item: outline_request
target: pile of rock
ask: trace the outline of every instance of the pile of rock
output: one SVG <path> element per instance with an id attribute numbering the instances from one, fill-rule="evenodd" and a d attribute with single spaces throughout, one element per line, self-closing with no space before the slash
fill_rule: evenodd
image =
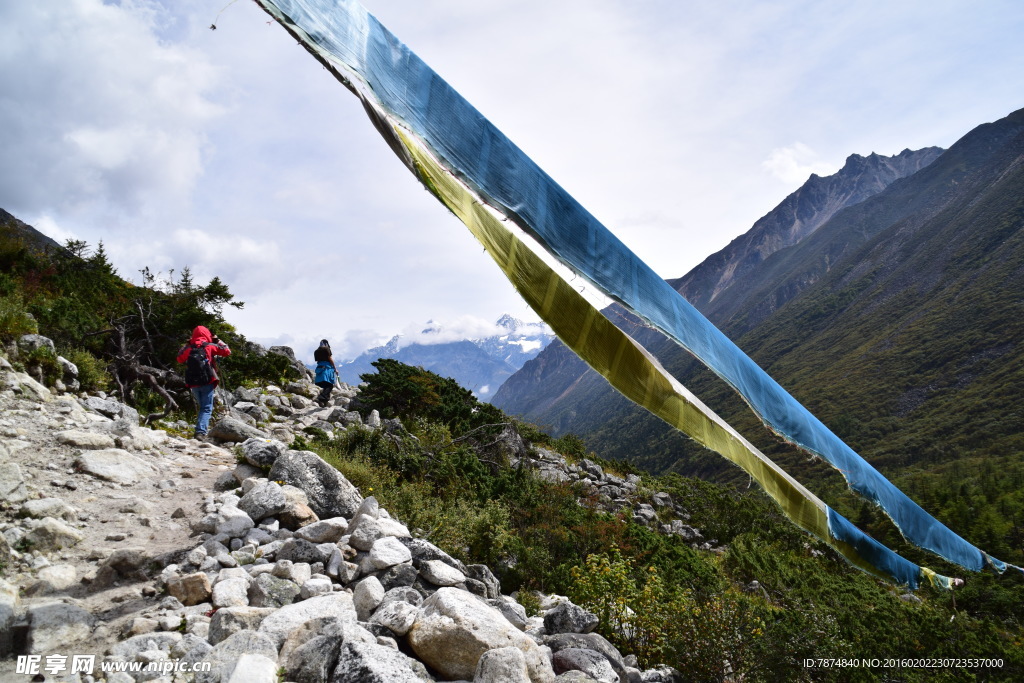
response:
<path id="1" fill-rule="evenodd" d="M 50 338 L 36 334 L 27 334 L 21 336 L 5 350 L 14 357 L 28 358 L 36 351 L 42 350 L 55 357 L 61 368 L 61 376 L 54 381 L 54 389 L 59 392 L 70 391 L 78 391 L 80 387 L 78 379 L 79 371 L 76 365 L 67 359 L 57 354 L 54 343 Z M 29 367 L 31 372 L 35 374 L 29 378 L 41 386 L 44 379 L 41 365 L 36 364 Z M 29 388 L 30 392 L 35 388 Z M 13 382 L 17 384 L 21 382 Z"/>
<path id="2" fill-rule="evenodd" d="M 0 673 L 11 671 L 15 655 L 95 652 L 106 663 L 167 665 L 164 676 L 147 671 L 106 673 L 107 681 L 333 681 L 668 681 L 675 675 L 670 669 L 642 671 L 593 630 L 598 620 L 561 596 L 540 596 L 541 612 L 531 618 L 513 597 L 505 596 L 488 566 L 464 564 L 411 532 L 314 453 L 290 448 L 303 429 L 314 426 L 330 437 L 365 421 L 349 408 L 359 389 L 346 386 L 325 409 L 310 401 L 315 388 L 307 382 L 259 391 L 243 388 L 221 395 L 229 410 L 215 425 L 222 444 L 240 444 L 236 452 L 140 426 L 137 412 L 105 395 L 56 395 L 27 375 L 16 372 L 0 356 L 0 566 Z M 365 426 L 401 434 L 401 425 L 370 414 Z M 591 472 L 596 487 L 619 486 L 627 496 L 636 482 L 603 477 L 599 485 Z M 98 666 L 93 674 L 48 679 L 86 682 L 103 679 Z"/>
<path id="3" fill-rule="evenodd" d="M 541 616 L 529 617 L 517 600 L 501 594 L 498 580 L 486 565 L 465 565 L 427 541 L 415 538 L 371 497 L 365 498 L 341 475 L 311 452 L 289 450 L 284 443 L 250 438 L 240 446 L 245 460 L 231 474 L 239 490 L 208 498 L 204 516 L 195 526 L 202 542 L 163 570 L 159 580 L 171 597 L 132 623 L 133 637 L 111 650 L 110 661 L 152 661 L 176 658 L 187 664 L 209 663 L 211 672 L 197 674 L 196 681 L 273 681 L 280 667 L 287 681 L 416 681 L 425 680 L 524 681 L 566 680 L 662 681 L 665 671 L 639 672 L 609 642 L 592 632 L 598 619 L 564 598 L 544 599 Z M 249 476 L 269 468 L 269 476 Z"/>
<path id="4" fill-rule="evenodd" d="M 9 672 L 10 657 L 21 654 L 57 654 L 73 645 L 80 654 L 100 651 L 117 637 L 120 615 L 158 594 L 146 575 L 156 557 L 188 542 L 189 527 L 173 518 L 172 511 L 196 495 L 189 482 L 210 486 L 234 459 L 231 453 L 215 447 L 172 437 L 163 431 L 141 428 L 137 411 L 105 396 L 56 395 L 27 374 L 15 371 L 4 357 L 0 357 L 0 677 Z M 144 540 L 146 548 L 118 548 L 119 543 Z"/>
<path id="5" fill-rule="evenodd" d="M 583 459 L 576 463 L 569 463 L 562 454 L 543 448 L 537 447 L 523 454 L 522 461 L 537 471 L 540 478 L 553 483 L 567 483 L 577 485 L 584 495 L 578 500 L 581 504 L 594 506 L 610 513 L 628 512 L 636 523 L 652 527 L 663 534 L 679 536 L 697 549 L 722 551 L 715 547 L 716 539 L 705 541 L 700 531 L 685 523 L 690 520 L 690 515 L 683 506 L 674 503 L 670 494 L 663 492 L 653 492 L 646 496 L 641 486 L 641 478 L 634 473 L 622 478 L 607 472 L 599 465 L 588 459 Z M 513 467 L 520 461 L 514 460 Z"/>

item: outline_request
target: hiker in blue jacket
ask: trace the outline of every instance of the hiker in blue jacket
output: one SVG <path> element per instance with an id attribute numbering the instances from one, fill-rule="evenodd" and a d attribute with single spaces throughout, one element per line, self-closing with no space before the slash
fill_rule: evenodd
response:
<path id="1" fill-rule="evenodd" d="M 323 407 L 327 406 L 337 375 L 337 369 L 334 363 L 331 349 L 328 340 L 322 339 L 318 348 L 314 352 L 314 360 L 316 364 L 314 383 L 322 389 L 316 400 L 317 404 Z"/>

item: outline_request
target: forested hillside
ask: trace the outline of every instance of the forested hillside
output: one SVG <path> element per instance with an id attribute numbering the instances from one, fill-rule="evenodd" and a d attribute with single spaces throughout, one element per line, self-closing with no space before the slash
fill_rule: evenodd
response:
<path id="1" fill-rule="evenodd" d="M 205 285 L 195 282 L 187 266 L 179 272 L 155 273 L 147 269 L 135 275 L 140 284 L 134 284 L 119 275 L 107 257 L 102 243 L 93 247 L 83 242 L 70 241 L 63 247 L 0 208 L 0 332 L 9 344 L 18 335 L 39 333 L 54 341 L 56 355 L 43 348 L 24 361 L 39 378 L 51 382 L 62 379 L 56 356 L 65 357 L 79 367 L 82 389 L 115 390 L 155 418 L 192 405 L 174 359 L 194 326 L 202 324 L 218 332 L 235 350 L 231 365 L 223 371 L 225 383 L 234 384 L 245 376 L 273 380 L 298 375 L 286 358 L 252 345 L 222 317 L 225 306 L 243 307 L 217 276 Z"/>

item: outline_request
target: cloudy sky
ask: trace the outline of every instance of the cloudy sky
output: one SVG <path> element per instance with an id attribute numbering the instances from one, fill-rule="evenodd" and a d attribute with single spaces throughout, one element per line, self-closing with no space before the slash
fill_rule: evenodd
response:
<path id="1" fill-rule="evenodd" d="M 330 338 L 340 359 L 434 319 L 454 334 L 483 335 L 502 313 L 535 319 L 463 226 L 424 191 L 379 138 L 354 98 L 250 0 L 0 0 L 0 206 L 55 238 L 103 242 L 121 275 L 136 281 L 143 265 L 165 273 L 188 265 L 202 282 L 218 274 L 247 306 L 229 318 L 248 337 L 267 343 L 289 343 L 307 357 L 320 337 Z M 678 277 L 752 225 L 809 176 L 834 173 L 849 154 L 892 154 L 931 145 L 948 146 L 973 127 L 1024 106 L 1024 12 L 1018 0 L 831 1 L 559 0 L 368 0 L 363 4 L 664 277 Z"/>

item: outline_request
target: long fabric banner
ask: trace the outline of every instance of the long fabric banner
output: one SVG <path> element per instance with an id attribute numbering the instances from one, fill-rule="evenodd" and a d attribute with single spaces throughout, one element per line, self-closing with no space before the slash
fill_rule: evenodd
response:
<path id="1" fill-rule="evenodd" d="M 825 459 L 842 473 L 853 490 L 882 507 L 908 540 L 974 572 L 988 565 L 1000 571 L 1007 567 L 952 532 L 917 505 L 831 432 L 620 241 L 359 4 L 351 0 L 255 0 L 348 87 L 361 97 L 376 126 L 399 156 L 414 168 L 409 149 L 390 129 L 396 122 L 471 193 L 528 233 L 551 255 L 688 350 L 734 388 L 769 428 L 800 447 Z M 833 523 L 829 514 L 829 534 L 836 539 L 858 549 L 876 568 L 907 584 L 906 573 L 879 567 L 883 548 L 845 521 Z"/>
<path id="2" fill-rule="evenodd" d="M 773 463 L 662 368 L 659 362 L 634 340 L 618 328 L 507 228 L 492 210 L 485 205 L 412 138 L 396 126 L 395 133 L 413 162 L 412 167 L 426 187 L 468 226 L 530 306 L 547 322 L 563 342 L 626 396 L 708 448 L 713 449 L 742 468 L 775 500 L 793 523 L 821 538 L 859 568 L 917 589 L 920 579 L 927 578 L 934 585 L 948 589 L 952 580 L 909 562 L 864 534 Z"/>

